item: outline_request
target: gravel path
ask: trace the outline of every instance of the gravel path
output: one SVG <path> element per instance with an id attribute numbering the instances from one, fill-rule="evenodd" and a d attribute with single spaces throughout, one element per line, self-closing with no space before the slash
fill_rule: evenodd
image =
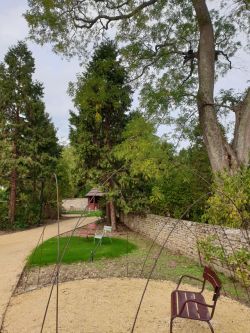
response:
<path id="1" fill-rule="evenodd" d="M 146 280 L 140 279 L 112 278 L 110 279 L 88 279 L 63 283 L 59 285 L 59 333 L 126 333 L 131 332 L 133 321 L 143 288 Z M 47 287 L 12 297 L 5 319 L 3 333 L 40 333 L 41 324 L 50 288 Z M 135 333 L 164 333 L 169 332 L 170 310 L 170 293 L 177 286 L 173 282 L 161 281 L 151 281 L 148 288 L 138 319 Z M 248 333 L 250 326 L 250 309 L 241 304 L 221 296 L 218 302 L 216 312 L 212 322 L 216 333 Z M 174 333 L 210 333 L 207 323 L 177 319 L 174 325 Z M 55 332 L 55 293 L 53 295 L 43 333 Z M 206 290 L 205 295 L 208 301 L 213 295 Z M 185 287 L 190 289 L 190 285 Z"/>
<path id="2" fill-rule="evenodd" d="M 8 234 L 0 235 L 0 306 L 0 328 L 2 322 L 4 313 L 9 301 L 24 267 L 26 258 L 36 245 L 41 234 L 43 227 L 38 227 L 30 230 Z M 71 219 L 63 220 L 60 221 L 60 231 L 61 233 L 72 230 L 77 220 L 75 217 Z M 44 236 L 44 240 L 53 237 L 57 234 L 57 223 L 47 225 Z M 96 220 L 96 218 L 91 218 L 84 219 L 81 225 L 85 225 Z"/>

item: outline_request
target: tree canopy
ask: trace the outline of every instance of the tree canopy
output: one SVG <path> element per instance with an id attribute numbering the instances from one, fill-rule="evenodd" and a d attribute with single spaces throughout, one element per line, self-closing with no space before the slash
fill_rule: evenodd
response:
<path id="1" fill-rule="evenodd" d="M 224 91 L 221 96 L 214 97 L 214 83 L 217 78 L 231 68 L 230 58 L 240 48 L 244 47 L 244 41 L 243 32 L 249 32 L 249 5 L 247 1 L 221 1 L 220 5 L 208 8 L 207 4 L 211 5 L 210 1 L 200 0 L 171 0 L 167 1 L 155 0 L 141 1 L 137 0 L 131 1 L 87 1 L 81 2 L 72 0 L 54 1 L 29 0 L 29 9 L 25 15 L 30 27 L 30 36 L 39 43 L 52 42 L 55 52 L 61 52 L 68 56 L 75 54 L 85 55 L 89 45 L 99 41 L 108 34 L 113 34 L 122 47 L 121 53 L 124 61 L 141 87 L 141 104 L 149 113 L 152 117 L 169 118 L 169 111 L 180 107 L 181 118 L 186 122 L 195 117 L 199 119 L 204 141 L 213 170 L 218 171 L 224 169 L 232 171 L 243 165 L 248 163 L 250 146 L 249 128 L 250 120 L 250 93 L 248 89 L 237 101 L 232 95 Z M 227 142 L 219 115 L 222 110 L 235 113 L 236 117 L 233 142 Z M 218 99 L 225 100 L 223 104 L 218 103 Z"/>
<path id="2" fill-rule="evenodd" d="M 170 158 L 173 154 L 171 146 L 163 143 L 157 135 L 153 124 L 145 120 L 140 114 L 133 113 L 123 133 L 123 138 L 122 142 L 114 147 L 114 156 L 121 163 L 122 167 L 114 176 L 117 186 L 117 198 L 118 204 L 121 210 L 127 212 L 135 212 L 139 213 L 152 211 L 164 213 L 168 212 L 168 208 L 163 196 L 160 185 L 167 176 L 170 166 Z M 163 204 L 165 211 L 161 210 Z"/>

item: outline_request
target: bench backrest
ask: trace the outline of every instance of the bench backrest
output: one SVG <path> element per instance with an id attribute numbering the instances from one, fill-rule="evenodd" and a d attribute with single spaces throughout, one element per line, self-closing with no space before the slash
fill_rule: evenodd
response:
<path id="1" fill-rule="evenodd" d="M 104 226 L 104 230 L 103 228 L 104 233 L 108 232 L 112 232 L 112 226 Z"/>
<path id="2" fill-rule="evenodd" d="M 214 300 L 214 308 L 216 303 L 216 302 L 220 295 L 221 283 L 220 279 L 218 277 L 214 271 L 208 267 L 207 266 L 204 268 L 203 279 L 204 277 L 204 282 L 208 281 L 213 287 L 214 289 L 213 302 Z"/>

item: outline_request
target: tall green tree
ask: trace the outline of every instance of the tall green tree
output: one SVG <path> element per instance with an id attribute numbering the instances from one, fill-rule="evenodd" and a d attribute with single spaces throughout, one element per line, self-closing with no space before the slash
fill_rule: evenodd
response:
<path id="1" fill-rule="evenodd" d="M 196 221 L 201 221 L 206 207 L 206 202 L 211 189 L 212 177 L 212 171 L 210 166 L 208 157 L 202 138 L 200 128 L 196 127 L 192 132 L 193 138 L 190 139 L 192 143 L 190 147 L 184 148 L 179 152 L 174 155 L 171 166 L 167 175 L 161 183 L 161 190 L 163 193 L 165 203 L 171 216 L 178 218 L 183 215 L 186 210 L 184 218 Z M 196 200 L 197 204 L 193 205 Z"/>
<path id="2" fill-rule="evenodd" d="M 75 150 L 72 146 L 68 145 L 67 145 L 62 148 L 62 150 L 57 165 L 57 173 L 59 186 L 60 190 L 60 194 L 61 198 L 70 198 L 81 195 L 83 193 L 79 193 L 79 189 L 77 187 L 77 183 L 79 180 L 79 172 L 76 167 L 76 154 Z"/>
<path id="3" fill-rule="evenodd" d="M 166 116 L 168 110 L 175 110 L 179 106 L 183 113 L 188 113 L 188 117 L 195 116 L 199 119 L 203 137 L 213 171 L 225 170 L 232 172 L 241 166 L 249 164 L 250 138 L 250 89 L 244 91 L 239 99 L 227 98 L 230 94 L 223 92 L 221 96 L 214 96 L 214 86 L 216 78 L 226 73 L 231 67 L 228 59 L 239 49 L 244 47 L 242 33 L 249 33 L 249 1 L 240 0 L 222 1 L 216 4 L 217 9 L 208 9 L 213 1 L 205 0 L 149 0 L 145 1 L 137 0 L 130 1 L 116 0 L 94 1 L 90 0 L 82 1 L 69 0 L 55 1 L 29 0 L 29 9 L 25 16 L 30 27 L 30 35 L 37 43 L 52 42 L 55 52 L 61 52 L 67 55 L 72 55 L 77 53 L 82 56 L 86 54 L 87 46 L 95 40 L 100 40 L 101 33 L 105 36 L 110 30 L 123 47 L 122 53 L 125 61 L 142 85 L 142 105 L 153 115 Z M 224 135 L 218 114 L 218 107 L 236 115 L 234 135 L 233 141 L 229 142 Z M 224 99 L 223 105 L 217 102 Z"/>
<path id="4" fill-rule="evenodd" d="M 112 148 L 121 141 L 121 134 L 125 126 L 127 119 L 126 113 L 129 109 L 131 102 L 131 89 L 127 82 L 127 75 L 125 70 L 117 58 L 117 50 L 115 44 L 111 42 L 105 42 L 96 49 L 92 59 L 83 75 L 79 76 L 75 85 L 71 84 L 70 89 L 78 113 L 71 112 L 70 123 L 71 124 L 70 137 L 71 142 L 78 156 L 79 167 L 81 176 L 81 182 L 91 181 L 98 184 L 103 182 L 107 185 L 110 193 L 114 187 L 114 182 L 111 174 L 117 166 L 112 154 Z M 110 197 L 109 208 L 111 222 L 114 229 L 116 228 L 116 215 L 114 201 Z"/>
<path id="5" fill-rule="evenodd" d="M 114 147 L 114 156 L 121 163 L 122 167 L 114 177 L 117 185 L 117 201 L 120 207 L 123 212 L 143 213 L 150 212 L 163 214 L 168 213 L 168 207 L 164 198 L 164 193 L 162 190 L 162 184 L 167 177 L 171 166 L 171 160 L 173 156 L 172 146 L 168 144 L 160 139 L 156 134 L 156 130 L 153 124 L 148 121 L 139 114 L 135 113 L 130 116 L 131 117 L 122 134 L 123 136 L 123 141 Z"/>
<path id="6" fill-rule="evenodd" d="M 138 114 L 133 114 L 123 133 L 123 141 L 114 148 L 114 154 L 117 159 L 121 161 L 123 168 L 115 176 L 115 180 L 117 184 L 117 201 L 123 212 L 143 213 L 148 212 L 180 218 L 181 217 L 191 219 L 195 221 L 200 221 L 205 210 L 206 202 L 211 185 L 212 179 L 212 174 L 208 158 L 198 126 L 189 135 L 192 146 L 181 150 L 180 152 L 176 152 L 173 146 L 169 144 L 165 139 L 160 139 L 156 134 L 156 130 L 154 125 Z M 197 199 L 197 204 L 192 206 Z"/>
<path id="7" fill-rule="evenodd" d="M 23 205 L 27 206 L 37 196 L 37 183 L 38 179 L 47 177 L 52 171 L 56 164 L 56 158 L 59 153 L 55 129 L 48 115 L 44 110 L 44 104 L 42 100 L 43 94 L 43 88 L 41 83 L 34 81 L 32 77 L 35 70 L 34 60 L 31 53 L 24 42 L 18 42 L 16 46 L 10 48 L 0 66 L 0 140 L 2 149 L 0 153 L 0 167 L 2 176 L 0 178 L 4 178 L 3 183 L 7 188 L 9 195 L 8 216 L 10 224 L 13 225 L 15 221 L 17 213 L 17 200 L 19 213 L 25 210 Z M 37 216 L 39 210 L 37 207 Z"/>

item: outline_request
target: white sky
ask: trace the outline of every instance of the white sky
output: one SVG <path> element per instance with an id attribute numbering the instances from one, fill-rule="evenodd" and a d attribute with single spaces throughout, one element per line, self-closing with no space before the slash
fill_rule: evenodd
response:
<path id="1" fill-rule="evenodd" d="M 76 76 L 81 70 L 77 59 L 71 59 L 70 62 L 63 60 L 52 52 L 50 44 L 42 47 L 28 41 L 28 47 L 32 52 L 35 59 L 36 69 L 35 78 L 44 84 L 44 91 L 45 95 L 44 99 L 47 111 L 50 115 L 58 131 L 58 136 L 61 141 L 66 141 L 68 137 L 69 127 L 68 120 L 69 114 L 69 110 L 73 108 L 70 97 L 66 93 L 69 81 L 75 81 Z M 25 20 L 21 15 L 27 10 L 27 0 L 0 0 L 0 61 L 2 61 L 4 56 L 7 52 L 9 47 L 15 45 L 18 40 L 24 40 L 28 34 L 28 28 Z M 216 90 L 231 88 L 236 88 L 239 92 L 244 90 L 247 86 L 247 81 L 250 77 L 250 58 L 242 51 L 232 60 L 233 68 L 226 77 L 219 80 L 216 84 Z M 160 135 L 166 131 L 167 126 L 161 126 L 159 132 Z"/>
<path id="2" fill-rule="evenodd" d="M 73 109 L 71 99 L 66 93 L 69 81 L 75 81 L 76 73 L 80 72 L 80 68 L 76 59 L 72 59 L 70 62 L 63 60 L 52 52 L 49 44 L 41 47 L 29 41 L 27 41 L 29 48 L 32 52 L 35 62 L 36 69 L 34 77 L 36 79 L 43 83 L 45 96 L 44 97 L 47 112 L 49 113 L 58 131 L 59 140 L 66 141 L 68 137 L 69 127 L 68 123 L 69 109 Z M 18 40 L 24 40 L 28 34 L 28 27 L 22 14 L 27 10 L 27 0 L 0 0 L 0 61 L 3 61 L 4 56 L 7 52 L 9 47 L 15 45 Z"/>

